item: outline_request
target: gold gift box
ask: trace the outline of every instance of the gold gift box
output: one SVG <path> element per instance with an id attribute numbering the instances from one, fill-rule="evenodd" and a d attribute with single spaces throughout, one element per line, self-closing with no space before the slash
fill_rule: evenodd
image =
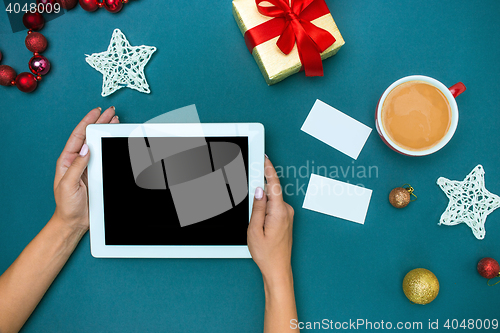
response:
<path id="1" fill-rule="evenodd" d="M 286 55 L 277 47 L 276 43 L 279 36 L 258 45 L 253 49 L 252 54 L 260 69 L 268 85 L 277 83 L 289 76 L 299 72 L 302 66 L 298 53 L 296 44 L 290 53 Z M 255 0 L 233 0 L 233 14 L 241 32 L 244 36 L 246 31 L 274 18 L 264 16 L 258 12 Z M 330 32 L 337 41 L 326 49 L 321 55 L 322 60 L 335 55 L 345 42 L 330 13 L 311 21 L 315 25 Z"/>

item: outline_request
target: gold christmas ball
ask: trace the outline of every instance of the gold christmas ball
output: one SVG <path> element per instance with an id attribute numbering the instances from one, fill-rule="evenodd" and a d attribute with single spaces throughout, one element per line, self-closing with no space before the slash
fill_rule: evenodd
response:
<path id="1" fill-rule="evenodd" d="M 403 289 L 404 293 L 408 299 L 412 302 L 417 304 L 421 304 L 425 305 L 431 302 L 437 297 L 439 290 L 439 283 L 437 277 L 430 271 L 426 269 L 422 268 L 416 268 L 407 273 L 403 281 Z"/>
<path id="2" fill-rule="evenodd" d="M 402 187 L 397 187 L 392 190 L 389 195 L 389 200 L 391 204 L 392 205 L 397 208 L 403 208 L 407 206 L 409 204 L 410 200 L 410 192 L 406 189 Z"/>

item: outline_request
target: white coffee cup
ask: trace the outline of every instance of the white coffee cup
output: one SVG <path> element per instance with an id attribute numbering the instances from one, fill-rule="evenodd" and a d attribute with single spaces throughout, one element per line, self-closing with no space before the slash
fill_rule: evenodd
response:
<path id="1" fill-rule="evenodd" d="M 457 83 L 448 89 L 444 84 L 433 78 L 420 75 L 412 75 L 399 79 L 388 87 L 383 94 L 380 99 L 377 106 L 375 116 L 376 127 L 379 134 L 383 141 L 393 150 L 401 154 L 409 156 L 422 156 L 431 154 L 436 152 L 445 146 L 450 140 L 454 134 L 457 127 L 459 115 L 458 108 L 455 98 L 467 89 L 461 81 Z M 400 146 L 389 137 L 382 124 L 382 109 L 385 100 L 390 92 L 396 87 L 408 81 L 422 81 L 432 85 L 441 91 L 447 99 L 449 105 L 451 110 L 451 119 L 449 129 L 442 139 L 436 144 L 428 149 L 415 151 L 406 149 Z"/>

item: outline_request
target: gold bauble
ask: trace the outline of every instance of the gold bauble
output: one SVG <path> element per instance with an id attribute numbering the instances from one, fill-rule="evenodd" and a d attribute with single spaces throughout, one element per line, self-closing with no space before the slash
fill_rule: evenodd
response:
<path id="1" fill-rule="evenodd" d="M 435 299 L 438 294 L 439 290 L 439 283 L 437 277 L 430 271 L 426 269 L 422 268 L 416 268 L 407 273 L 403 281 L 403 289 L 404 293 L 409 300 L 414 303 L 419 304 L 427 304 L 431 302 Z"/>
<path id="2" fill-rule="evenodd" d="M 406 189 L 402 187 L 397 187 L 392 190 L 389 195 L 389 200 L 391 204 L 392 205 L 397 208 L 403 208 L 407 206 L 409 204 L 410 200 L 410 192 Z"/>

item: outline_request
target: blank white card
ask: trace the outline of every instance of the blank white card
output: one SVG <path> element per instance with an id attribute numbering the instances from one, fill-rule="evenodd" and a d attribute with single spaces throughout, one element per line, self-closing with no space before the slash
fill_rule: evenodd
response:
<path id="1" fill-rule="evenodd" d="M 301 128 L 301 130 L 347 155 L 356 160 L 372 130 L 371 128 L 354 119 L 338 110 L 317 99 L 314 105 Z"/>
<path id="2" fill-rule="evenodd" d="M 344 219 L 357 223 L 364 224 L 365 219 L 372 193 L 372 190 L 362 187 L 339 181 L 314 174 L 311 175 L 303 205 L 304 208 Z"/>

